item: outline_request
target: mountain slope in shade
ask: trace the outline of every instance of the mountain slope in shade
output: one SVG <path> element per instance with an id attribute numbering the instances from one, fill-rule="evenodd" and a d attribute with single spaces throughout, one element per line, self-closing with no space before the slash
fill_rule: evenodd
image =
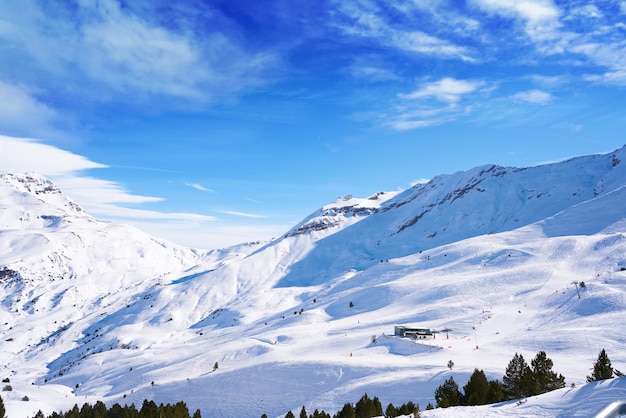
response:
<path id="1" fill-rule="evenodd" d="M 190 409 L 201 408 L 204 417 L 283 416 L 289 410 L 339 410 L 346 401 L 356 402 L 364 393 L 398 405 L 412 399 L 423 407 L 433 402 L 434 389 L 451 375 L 462 387 L 475 368 L 483 369 L 490 379 L 502 377 L 507 364 L 517 351 L 529 362 L 538 350 L 545 350 L 567 380 L 567 388 L 531 399 L 522 405 L 511 402 L 495 406 L 427 411 L 422 416 L 588 416 L 612 399 L 626 396 L 623 379 L 584 385 L 598 352 L 605 347 L 616 369 L 626 369 L 625 338 L 614 326 L 626 322 L 626 187 L 625 150 L 608 154 L 577 158 L 560 163 L 523 169 L 488 166 L 440 177 L 400 193 L 375 194 L 364 200 L 346 196 L 318 210 L 274 242 L 248 244 L 203 254 L 154 240 L 130 228 L 96 221 L 55 194 L 38 200 L 38 193 L 10 185 L 0 189 L 1 244 L 11 251 L 1 252 L 0 266 L 4 266 L 0 299 L 0 350 L 3 369 L 15 390 L 2 394 L 11 416 L 32 416 L 36 410 L 68 409 L 85 401 L 136 402 L 150 397 L 160 402 L 186 401 Z M 391 336 L 396 324 L 453 330 L 419 343 Z M 573 281 L 586 283 L 584 290 L 574 286 Z M 42 215 L 60 217 L 52 223 Z M 453 359 L 453 371 L 445 365 Z"/>

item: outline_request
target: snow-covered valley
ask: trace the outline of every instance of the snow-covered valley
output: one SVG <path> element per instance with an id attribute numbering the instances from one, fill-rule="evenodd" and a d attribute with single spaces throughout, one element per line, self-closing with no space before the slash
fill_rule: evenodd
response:
<path id="1" fill-rule="evenodd" d="M 36 175 L 1 174 L 0 181 L 0 351 L 2 358 L 0 377 L 9 379 L 12 390 L 1 393 L 10 418 L 32 417 L 39 408 L 46 413 L 102 399 L 107 404 L 141 403 L 145 398 L 161 402 L 186 401 L 191 411 L 200 408 L 204 417 L 282 417 L 288 411 L 323 409 L 334 414 L 345 402 L 356 402 L 364 393 L 379 397 L 383 405 L 415 401 L 423 409 L 434 400 L 434 390 L 451 376 L 462 386 L 477 367 L 491 379 L 501 379 L 509 360 L 518 352 L 528 359 L 544 349 L 566 380 L 567 387 L 517 403 L 423 411 L 423 417 L 470 416 L 588 416 L 614 400 L 626 400 L 626 383 L 623 378 L 585 384 L 600 350 L 605 349 L 617 369 L 626 370 L 626 206 L 626 147 L 612 153 L 523 169 L 487 166 L 436 178 L 399 193 L 377 193 L 362 199 L 345 196 L 319 210 L 274 241 L 249 243 L 214 251 L 191 250 L 147 236 L 133 227 L 102 222 L 92 218 L 47 180 Z M 393 336 L 396 324 L 449 330 L 424 341 Z"/>

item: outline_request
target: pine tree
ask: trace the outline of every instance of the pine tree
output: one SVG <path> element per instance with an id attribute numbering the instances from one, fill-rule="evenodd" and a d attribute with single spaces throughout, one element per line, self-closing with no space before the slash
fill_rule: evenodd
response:
<path id="1" fill-rule="evenodd" d="M 489 383 L 483 370 L 475 369 L 468 382 L 463 388 L 465 401 L 464 405 L 482 405 L 487 403 L 490 389 Z"/>
<path id="2" fill-rule="evenodd" d="M 330 415 L 323 410 L 321 412 L 317 409 L 315 409 L 315 410 L 311 416 L 311 418 L 331 418 Z"/>
<path id="3" fill-rule="evenodd" d="M 308 418 L 308 416 L 304 405 L 303 405 L 299 415 L 299 418 Z"/>
<path id="4" fill-rule="evenodd" d="M 531 362 L 532 370 L 532 378 L 533 382 L 532 391 L 532 395 L 536 395 L 565 387 L 565 379 L 563 376 L 552 371 L 553 361 L 547 357 L 545 351 L 540 351 Z"/>
<path id="5" fill-rule="evenodd" d="M 460 395 L 459 391 L 458 386 L 452 377 L 451 377 L 445 381 L 443 385 L 439 386 L 435 391 L 435 399 L 438 407 L 444 407 L 456 406 L 460 405 Z"/>
<path id="6" fill-rule="evenodd" d="M 611 362 L 606 353 L 604 349 L 602 349 L 598 356 L 597 362 L 594 365 L 593 372 L 591 376 L 587 376 L 587 382 L 591 382 L 613 378 L 614 371 L 612 367 Z"/>
<path id="7" fill-rule="evenodd" d="M 154 401 L 147 399 L 143 401 L 141 410 L 139 412 L 139 418 L 160 418 L 159 408 Z"/>
<path id="8" fill-rule="evenodd" d="M 0 396 L 0 418 L 4 418 L 6 413 L 4 404 L 2 399 Z"/>
<path id="9" fill-rule="evenodd" d="M 408 415 L 413 414 L 414 418 L 418 418 L 420 417 L 419 410 L 419 404 L 415 404 L 411 401 L 410 401 L 405 404 L 401 405 L 398 409 L 398 415 Z"/>
<path id="10" fill-rule="evenodd" d="M 343 407 L 335 416 L 335 418 L 355 418 L 355 412 L 354 407 L 349 403 L 345 403 Z"/>
<path id="11" fill-rule="evenodd" d="M 489 380 L 489 391 L 487 399 L 487 403 L 491 404 L 492 403 L 497 403 L 502 401 L 506 399 L 506 395 L 504 386 L 501 381 L 497 380 Z"/>
<path id="12" fill-rule="evenodd" d="M 389 403 L 385 411 L 385 417 L 390 418 L 394 418 L 398 416 L 399 414 L 398 410 L 397 409 L 392 403 Z"/>
<path id="13" fill-rule="evenodd" d="M 506 369 L 503 381 L 505 392 L 509 399 L 518 399 L 527 396 L 532 392 L 531 388 L 532 384 L 532 371 L 525 361 L 522 355 L 516 353 L 513 358 L 509 363 Z"/>
<path id="14" fill-rule="evenodd" d="M 380 402 L 377 397 L 370 399 L 367 394 L 364 394 L 362 398 L 356 403 L 355 408 L 355 418 L 370 418 L 375 416 L 379 416 L 383 415 L 382 406 Z"/>
<path id="15" fill-rule="evenodd" d="M 293 415 L 292 411 L 289 411 L 285 416 L 284 418 L 295 418 L 294 413 Z"/>

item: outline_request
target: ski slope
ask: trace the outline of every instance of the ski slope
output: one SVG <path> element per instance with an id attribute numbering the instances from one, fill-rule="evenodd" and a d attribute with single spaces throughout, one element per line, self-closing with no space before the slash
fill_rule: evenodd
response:
<path id="1" fill-rule="evenodd" d="M 2 213 L 0 265 L 20 274 L 2 278 L 0 321 L 0 349 L 3 371 L 14 390 L 2 393 L 9 417 L 30 417 L 39 409 L 47 413 L 87 402 L 140 403 L 146 398 L 165 403 L 184 400 L 191 411 L 200 408 L 204 417 L 283 416 L 288 411 L 323 409 L 333 414 L 347 402 L 356 402 L 365 393 L 379 397 L 384 406 L 414 401 L 423 409 L 434 400 L 434 390 L 452 375 L 461 389 L 475 368 L 483 369 L 489 379 L 501 379 L 514 353 L 522 353 L 528 363 L 541 349 L 554 361 L 554 370 L 566 376 L 566 388 L 516 403 L 422 411 L 424 417 L 471 416 L 588 416 L 613 400 L 626 399 L 624 378 L 585 384 L 600 350 L 605 349 L 616 369 L 626 370 L 625 336 L 619 329 L 626 319 L 626 214 L 623 204 L 626 178 L 623 149 L 607 155 L 586 157 L 523 170 L 485 167 L 445 176 L 398 194 L 376 194 L 364 200 L 346 196 L 314 213 L 274 242 L 246 244 L 205 254 L 146 237 L 131 227 L 108 225 L 65 209 L 52 213 L 49 201 L 31 201 L 28 192 L 4 187 Z M 392 336 L 395 324 L 452 330 L 418 342 Z M 26 226 L 14 219 L 17 210 L 30 216 Z M 585 288 L 579 290 L 572 282 L 585 282 Z M 58 218 L 41 218 L 49 212 Z"/>

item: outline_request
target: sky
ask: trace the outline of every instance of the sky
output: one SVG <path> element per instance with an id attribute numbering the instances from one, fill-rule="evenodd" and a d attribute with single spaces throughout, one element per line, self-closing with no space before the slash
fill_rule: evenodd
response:
<path id="1" fill-rule="evenodd" d="M 366 197 L 378 191 L 399 191 L 435 176 L 489 164 L 523 167 L 558 161 L 574 156 L 609 152 L 626 145 L 626 1 L 476 0 L 243 1 L 96 0 L 54 1 L 0 1 L 0 171 L 36 171 L 54 180 L 64 192 L 97 218 L 133 224 L 153 235 L 194 248 L 210 249 L 280 236 L 313 211 L 343 195 Z"/>

